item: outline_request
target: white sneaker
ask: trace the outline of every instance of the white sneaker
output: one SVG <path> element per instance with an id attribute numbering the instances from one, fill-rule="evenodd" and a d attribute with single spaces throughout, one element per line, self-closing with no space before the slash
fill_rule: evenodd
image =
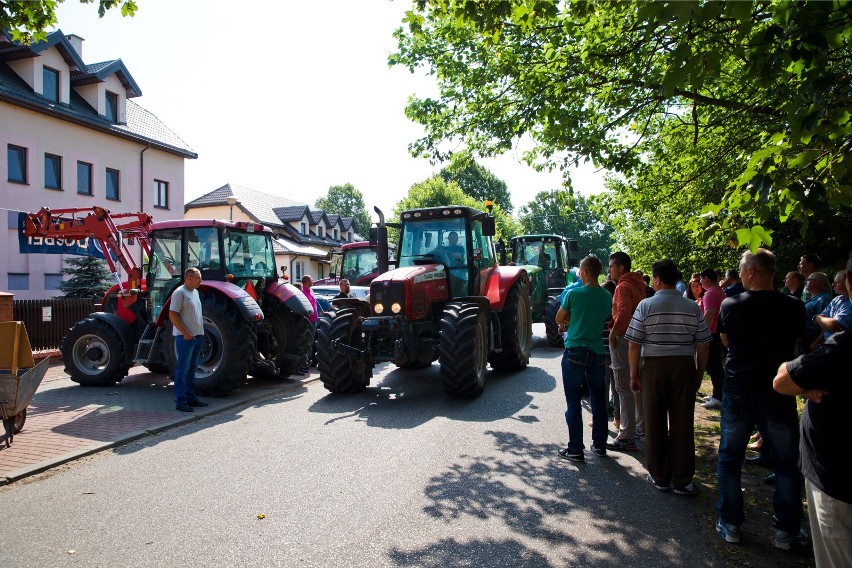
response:
<path id="1" fill-rule="evenodd" d="M 721 408 L 721 401 L 712 396 L 701 406 L 708 409 L 716 409 Z"/>

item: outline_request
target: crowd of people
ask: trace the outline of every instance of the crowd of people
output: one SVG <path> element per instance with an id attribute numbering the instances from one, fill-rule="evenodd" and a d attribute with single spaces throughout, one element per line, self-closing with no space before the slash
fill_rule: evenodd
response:
<path id="1" fill-rule="evenodd" d="M 761 249 L 743 253 L 737 270 L 704 269 L 685 283 L 674 261 L 666 259 L 653 263 L 649 290 L 641 272 L 631 270 L 631 257 L 622 251 L 610 255 L 606 283 L 599 284 L 603 266 L 599 258 L 588 256 L 579 263 L 579 281 L 565 288 L 556 321 L 565 333 L 562 376 L 567 409 L 568 444 L 558 455 L 573 462 L 585 462 L 581 404 L 584 382 L 588 387 L 592 417 L 592 453 L 603 458 L 609 451 L 634 452 L 643 444 L 648 483 L 656 489 L 686 496 L 696 495 L 694 425 L 696 400 L 706 370 L 713 390 L 698 403 L 709 409 L 720 409 L 721 430 L 717 468 L 718 487 L 716 531 L 726 543 L 740 543 L 744 511 L 741 477 L 748 449 L 760 437 L 762 454 L 756 459 L 772 469 L 774 545 L 784 551 L 813 544 L 817 566 L 852 566 L 852 490 L 843 473 L 841 408 L 850 392 L 852 362 L 847 338 L 852 324 L 852 259 L 830 279 L 821 269 L 818 255 L 803 255 L 797 269 L 786 274 L 783 289 L 776 288 L 776 259 L 770 251 Z M 807 493 L 810 531 L 803 527 L 802 485 Z M 607 440 L 610 391 L 616 436 Z M 794 395 L 807 397 L 801 424 Z"/>

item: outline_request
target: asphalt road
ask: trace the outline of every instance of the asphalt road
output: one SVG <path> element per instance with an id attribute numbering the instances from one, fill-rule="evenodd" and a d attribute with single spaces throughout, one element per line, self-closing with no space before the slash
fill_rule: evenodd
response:
<path id="1" fill-rule="evenodd" d="M 477 399 L 454 399 L 442 393 L 438 365 L 421 371 L 405 371 L 386 365 L 377 369 L 371 388 L 358 395 L 331 395 L 317 382 L 86 459 L 0 489 L 0 566 L 435 566 L 632 566 L 719 566 L 723 562 L 696 512 L 697 500 L 656 491 L 645 482 L 640 453 L 596 457 L 587 451 L 586 464 L 568 463 L 556 455 L 567 442 L 559 364 L 562 350 L 547 348 L 538 325 L 534 358 L 527 370 L 510 376 L 489 372 L 485 393 Z"/>

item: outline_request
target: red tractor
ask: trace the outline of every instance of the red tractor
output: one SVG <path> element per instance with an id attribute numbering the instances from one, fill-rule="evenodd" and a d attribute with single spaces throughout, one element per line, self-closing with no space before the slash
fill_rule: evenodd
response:
<path id="1" fill-rule="evenodd" d="M 375 363 L 390 361 L 403 368 L 425 368 L 438 359 L 444 389 L 453 395 L 476 396 L 483 392 L 487 364 L 499 371 L 520 371 L 528 365 L 532 343 L 532 319 L 527 272 L 522 266 L 499 266 L 492 237 L 495 232 L 494 217 L 466 206 L 451 206 L 404 211 L 401 216 L 397 268 L 387 272 L 384 265 L 371 284 L 369 304 L 358 300 L 343 300 L 320 320 L 317 335 L 317 355 L 320 377 L 328 391 L 344 393 L 358 392 L 368 387 Z M 375 233 L 379 260 L 387 257 L 387 229 L 380 211 L 376 208 L 380 221 Z"/>
<path id="2" fill-rule="evenodd" d="M 313 282 L 317 285 L 338 284 L 342 278 L 348 279 L 352 286 L 368 286 L 379 273 L 379 263 L 377 257 L 376 246 L 367 241 L 360 241 L 342 245 L 341 251 L 332 253 L 329 277 Z"/>
<path id="3" fill-rule="evenodd" d="M 202 394 L 221 395 L 243 384 L 247 375 L 284 378 L 298 370 L 312 340 L 308 319 L 312 308 L 303 294 L 290 283 L 278 283 L 270 229 L 259 224 L 218 220 L 181 220 L 153 223 L 151 217 L 143 213 L 111 215 L 108 209 L 97 207 L 85 209 L 42 210 L 25 218 L 25 236 L 73 239 L 92 238 L 99 242 L 117 282 L 104 296 L 104 311 L 94 313 L 75 325 L 63 339 L 61 350 L 66 371 L 73 381 L 85 386 L 108 386 L 121 381 L 136 362 L 155 372 L 172 372 L 177 362 L 171 324 L 168 317 L 171 293 L 182 284 L 184 271 L 192 266 L 200 270 L 203 280 L 199 288 L 203 310 L 205 342 L 196 373 L 196 388 Z M 137 266 L 127 246 L 131 240 L 138 240 L 148 261 L 146 274 Z M 119 279 L 116 261 L 126 270 L 127 281 Z"/>

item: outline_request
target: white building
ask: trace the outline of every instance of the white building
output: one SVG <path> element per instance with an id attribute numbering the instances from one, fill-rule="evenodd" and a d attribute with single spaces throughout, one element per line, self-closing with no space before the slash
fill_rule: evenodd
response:
<path id="1" fill-rule="evenodd" d="M 15 43 L 0 30 L 0 248 L 0 289 L 14 293 L 16 299 L 34 299 L 55 296 L 65 255 L 18 254 L 18 211 L 35 212 L 45 206 L 55 209 L 100 205 L 116 212 L 148 212 L 157 221 L 183 218 L 184 194 L 184 159 L 197 159 L 197 154 L 158 118 L 131 100 L 142 95 L 139 87 L 120 59 L 90 64 L 83 63 L 82 38 L 55 30 L 45 41 L 28 46 Z"/>

